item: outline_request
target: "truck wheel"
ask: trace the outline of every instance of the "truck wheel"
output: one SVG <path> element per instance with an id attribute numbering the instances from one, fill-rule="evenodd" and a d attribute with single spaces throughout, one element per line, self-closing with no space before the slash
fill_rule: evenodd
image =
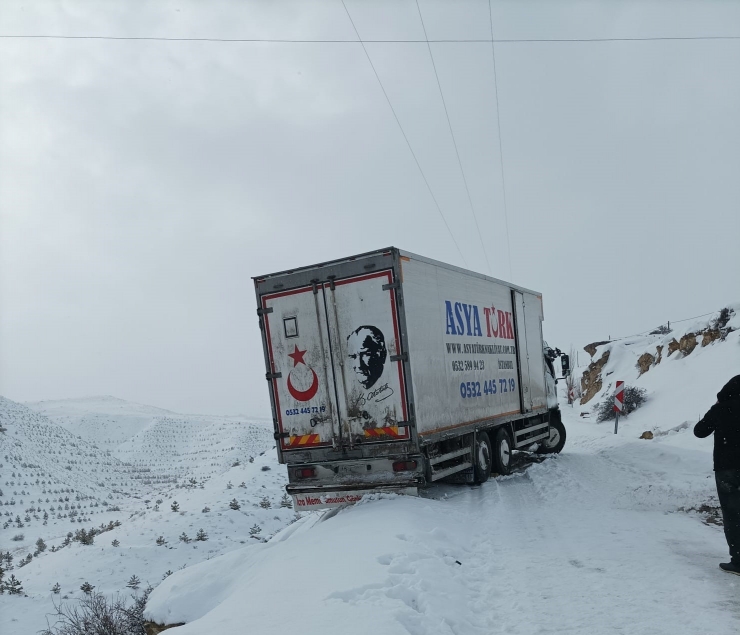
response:
<path id="1" fill-rule="evenodd" d="M 475 438 L 473 463 L 474 469 L 474 483 L 481 484 L 487 481 L 490 477 L 492 465 L 492 451 L 490 439 L 486 432 L 478 432 Z"/>
<path id="2" fill-rule="evenodd" d="M 505 428 L 501 427 L 496 432 L 494 437 L 493 454 L 493 470 L 500 475 L 508 475 L 511 471 L 511 454 L 512 450 L 510 437 Z"/>
<path id="3" fill-rule="evenodd" d="M 566 441 L 566 430 L 559 416 L 556 416 L 550 423 L 550 433 L 548 438 L 541 441 L 537 450 L 537 454 L 555 454 L 560 453 L 564 446 Z"/>

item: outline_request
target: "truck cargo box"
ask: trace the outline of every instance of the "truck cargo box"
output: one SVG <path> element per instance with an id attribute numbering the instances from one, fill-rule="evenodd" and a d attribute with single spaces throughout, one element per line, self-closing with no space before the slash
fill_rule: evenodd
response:
<path id="1" fill-rule="evenodd" d="M 389 458 L 423 455 L 425 446 L 501 424 L 528 418 L 538 426 L 513 440 L 515 446 L 547 435 L 547 421 L 532 418 L 549 410 L 541 325 L 543 314 L 541 294 L 508 283 L 390 247 L 357 256 L 254 278 L 278 451 L 281 462 L 295 465 L 325 462 L 334 471 L 333 483 L 345 489 L 358 482 L 408 489 L 423 481 L 421 466 L 403 481 L 390 467 Z M 371 458 L 382 460 L 383 464 L 362 461 Z"/>

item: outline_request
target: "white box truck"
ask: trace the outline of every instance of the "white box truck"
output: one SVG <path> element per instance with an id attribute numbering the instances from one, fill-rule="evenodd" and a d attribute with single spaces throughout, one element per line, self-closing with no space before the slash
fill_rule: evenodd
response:
<path id="1" fill-rule="evenodd" d="M 553 361 L 560 351 L 549 349 L 542 340 L 542 295 L 502 281 L 390 247 L 350 257 L 254 278 L 279 460 L 287 465 L 289 480 L 286 491 L 293 496 L 296 510 L 335 506 L 353 502 L 369 491 L 415 492 L 425 484 L 444 479 L 482 484 L 492 473 L 508 474 L 512 450 L 536 449 L 541 452 L 560 452 L 566 439 L 556 398 Z M 567 356 L 562 355 L 563 373 L 567 372 Z"/>

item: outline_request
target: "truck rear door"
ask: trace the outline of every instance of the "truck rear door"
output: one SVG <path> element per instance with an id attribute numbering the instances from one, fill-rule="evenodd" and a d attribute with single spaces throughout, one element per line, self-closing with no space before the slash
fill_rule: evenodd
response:
<path id="1" fill-rule="evenodd" d="M 409 438 L 410 432 L 407 423 L 405 387 L 402 361 L 400 355 L 400 342 L 393 271 L 386 270 L 329 282 L 324 286 L 334 374 L 337 382 L 337 394 L 343 442 L 351 446 L 360 443 L 381 443 Z"/>
<path id="2" fill-rule="evenodd" d="M 261 296 L 261 312 L 263 316 L 270 368 L 268 376 L 272 384 L 282 451 L 287 451 L 317 447 L 390 442 L 409 438 L 405 390 L 392 269 L 369 274 L 321 282 L 309 286 Z"/>
<path id="3" fill-rule="evenodd" d="M 340 432 L 323 292 L 321 286 L 307 286 L 300 288 L 261 296 L 261 312 L 263 316 L 270 368 L 268 377 L 271 381 L 282 451 L 336 445 Z"/>

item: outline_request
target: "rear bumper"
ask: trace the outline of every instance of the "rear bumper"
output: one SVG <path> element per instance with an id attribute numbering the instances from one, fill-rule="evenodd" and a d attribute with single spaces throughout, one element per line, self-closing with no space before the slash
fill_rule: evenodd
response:
<path id="1" fill-rule="evenodd" d="M 323 509 L 341 506 L 354 503 L 360 500 L 362 496 L 369 493 L 386 492 L 409 495 L 418 495 L 418 488 L 423 485 L 423 478 L 415 478 L 401 481 L 365 483 L 312 485 L 290 484 L 286 486 L 286 491 L 293 496 L 295 510 Z"/>

